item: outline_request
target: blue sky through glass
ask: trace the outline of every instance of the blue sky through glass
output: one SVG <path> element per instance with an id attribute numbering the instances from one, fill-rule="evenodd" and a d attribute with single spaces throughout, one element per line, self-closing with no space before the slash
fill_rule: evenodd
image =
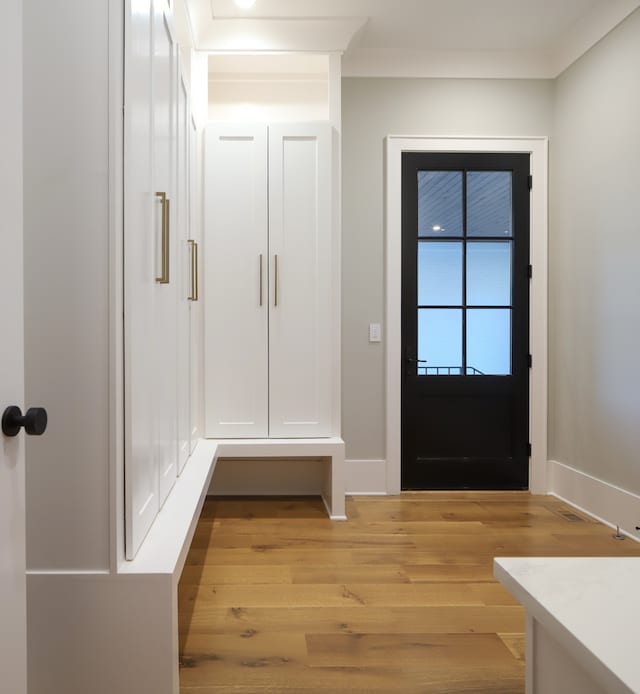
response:
<path id="1" fill-rule="evenodd" d="M 511 373 L 511 308 L 489 308 L 511 306 L 512 248 L 512 172 L 467 172 L 467 237 L 476 237 L 466 242 L 466 335 L 467 367 L 473 367 L 485 374 L 502 375 Z M 418 235 L 425 240 L 418 241 L 418 305 L 430 307 L 418 310 L 418 358 L 425 360 L 429 374 L 437 367 L 463 367 L 463 321 L 465 298 L 463 294 L 464 242 L 444 239 L 464 236 L 463 171 L 420 171 L 418 175 Z M 480 240 L 482 236 L 507 237 L 504 241 L 492 239 Z M 444 238 L 440 243 L 435 237 Z"/>

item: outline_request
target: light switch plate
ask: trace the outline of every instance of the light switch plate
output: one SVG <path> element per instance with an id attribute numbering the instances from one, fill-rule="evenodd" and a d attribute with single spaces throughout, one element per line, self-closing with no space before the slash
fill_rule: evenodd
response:
<path id="1" fill-rule="evenodd" d="M 381 325 L 377 323 L 370 323 L 369 326 L 369 343 L 377 343 L 381 342 Z"/>

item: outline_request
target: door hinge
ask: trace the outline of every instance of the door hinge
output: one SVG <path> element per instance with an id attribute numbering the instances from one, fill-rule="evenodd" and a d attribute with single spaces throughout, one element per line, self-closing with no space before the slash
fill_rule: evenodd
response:
<path id="1" fill-rule="evenodd" d="M 530 354 L 528 354 L 527 363 L 528 361 L 528 367 L 531 368 L 532 368 L 532 355 Z"/>
<path id="2" fill-rule="evenodd" d="M 531 190 L 532 190 L 533 184 L 533 176 L 531 175 L 529 175 L 527 179 L 528 185 L 528 189 Z"/>
<path id="3" fill-rule="evenodd" d="M 531 264 L 529 264 L 528 267 L 528 278 L 530 278 L 531 279 L 533 275 L 533 268 Z"/>
<path id="4" fill-rule="evenodd" d="M 528 457 L 531 457 L 532 455 L 532 445 L 533 444 L 529 443 L 527 445 L 527 453 Z"/>

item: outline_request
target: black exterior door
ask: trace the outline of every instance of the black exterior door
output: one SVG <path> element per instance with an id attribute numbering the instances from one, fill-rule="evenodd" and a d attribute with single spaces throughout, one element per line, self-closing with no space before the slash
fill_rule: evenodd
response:
<path id="1" fill-rule="evenodd" d="M 528 487 L 529 311 L 529 154 L 403 153 L 402 164 L 402 342 L 404 360 L 402 394 L 402 489 L 524 489 Z"/>

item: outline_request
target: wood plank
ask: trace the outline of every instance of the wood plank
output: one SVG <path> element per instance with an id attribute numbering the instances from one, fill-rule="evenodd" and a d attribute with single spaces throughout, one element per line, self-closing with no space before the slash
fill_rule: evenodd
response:
<path id="1" fill-rule="evenodd" d="M 362 565 L 354 566 L 324 565 L 296 566 L 291 568 L 292 582 L 300 584 L 320 584 L 355 583 L 362 584 L 366 583 L 385 584 L 409 583 L 410 579 L 406 571 L 396 564 L 386 565 L 366 566 Z"/>
<path id="2" fill-rule="evenodd" d="M 463 582 L 493 582 L 493 559 L 489 557 L 483 562 L 464 564 L 430 564 L 404 565 L 403 570 L 409 581 L 413 583 L 424 582 L 458 581 Z"/>
<path id="3" fill-rule="evenodd" d="M 357 633 L 457 633 L 496 633 L 502 629 L 509 633 L 523 633 L 525 626 L 524 610 L 519 606 L 448 606 L 406 607 L 370 607 L 364 610 L 359 607 L 336 608 L 332 607 L 298 608 L 288 608 L 285 613 L 279 608 L 221 608 L 209 607 L 200 609 L 189 619 L 183 605 L 180 614 L 180 631 L 189 639 L 205 634 L 241 634 L 248 630 L 270 633 L 286 632 Z"/>
<path id="4" fill-rule="evenodd" d="M 181 586 L 237 585 L 272 584 L 286 584 L 292 582 L 292 567 L 285 565 L 249 566 L 245 565 L 238 566 L 232 565 L 202 564 L 184 566 L 180 582 Z"/>
<path id="5" fill-rule="evenodd" d="M 181 694 L 305 694 L 331 692 L 335 694 L 524 694 L 524 609 L 492 578 L 494 556 L 640 556 L 640 544 L 612 539 L 612 531 L 553 498 L 532 496 L 524 492 L 415 492 L 393 497 L 359 497 L 347 499 L 348 523 L 331 523 L 319 498 L 208 499 L 179 585 L 179 622 L 181 657 Z"/>
<path id="6" fill-rule="evenodd" d="M 326 667 L 336 666 L 351 667 L 379 663 L 383 653 L 384 660 L 396 663 L 405 673 L 408 668 L 427 669 L 434 675 L 439 669 L 442 674 L 449 674 L 452 660 L 464 664 L 465 670 L 479 673 L 500 671 L 516 676 L 521 673 L 521 664 L 516 662 L 502 640 L 495 634 L 368 634 L 356 633 L 352 634 L 308 634 L 306 638 L 311 665 Z"/>
<path id="7" fill-rule="evenodd" d="M 179 585 L 179 599 L 185 603 L 196 602 L 201 608 L 210 605 L 218 607 L 314 607 L 381 606 L 390 607 L 451 605 L 518 604 L 505 589 L 497 583 L 464 584 L 446 581 L 446 583 L 364 584 L 350 583 L 273 585 L 253 584 L 248 591 L 245 585 L 205 585 L 197 586 Z"/>
<path id="8" fill-rule="evenodd" d="M 498 636 L 516 659 L 524 664 L 525 662 L 526 645 L 525 640 L 525 635 L 522 633 L 497 633 Z"/>

